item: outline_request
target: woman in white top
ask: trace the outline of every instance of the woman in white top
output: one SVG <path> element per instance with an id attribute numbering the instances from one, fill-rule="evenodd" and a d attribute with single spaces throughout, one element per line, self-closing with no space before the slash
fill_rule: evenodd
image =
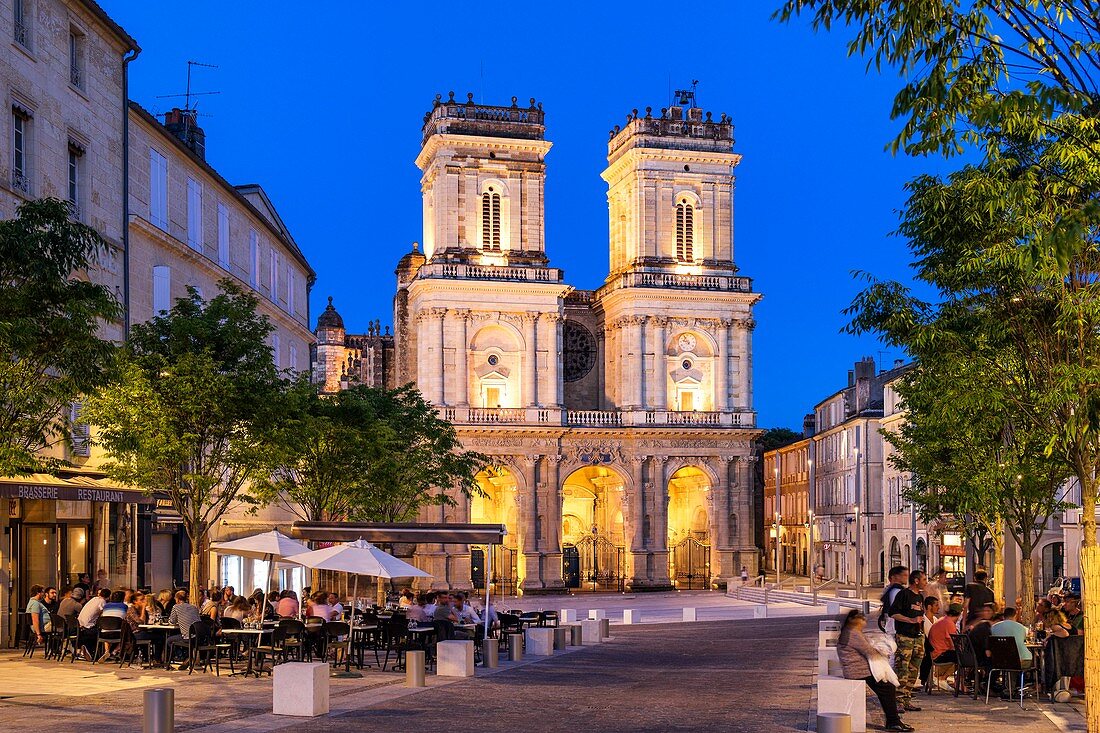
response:
<path id="1" fill-rule="evenodd" d="M 230 605 L 226 607 L 222 614 L 223 618 L 230 618 L 242 621 L 249 617 L 252 612 L 252 607 L 248 599 L 242 596 L 236 596 Z"/>

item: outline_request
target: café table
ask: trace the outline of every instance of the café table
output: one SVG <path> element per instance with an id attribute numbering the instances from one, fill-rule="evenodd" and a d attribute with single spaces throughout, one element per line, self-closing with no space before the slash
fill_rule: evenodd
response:
<path id="1" fill-rule="evenodd" d="M 221 630 L 222 636 L 240 637 L 250 644 L 250 648 L 259 644 L 263 635 L 268 634 L 274 631 L 275 626 L 268 627 L 266 624 L 263 628 L 248 628 L 226 629 Z M 241 672 L 234 671 L 231 676 L 241 675 L 246 676 L 253 674 L 253 655 L 248 652 L 247 657 L 248 659 L 246 669 Z"/>
<path id="2" fill-rule="evenodd" d="M 167 637 L 171 634 L 178 631 L 178 626 L 173 624 L 168 624 L 163 623 L 156 623 L 140 624 L 138 628 L 142 630 L 153 632 L 164 633 L 164 639 L 162 639 L 162 652 L 164 668 L 170 670 L 170 664 L 167 655 Z"/>

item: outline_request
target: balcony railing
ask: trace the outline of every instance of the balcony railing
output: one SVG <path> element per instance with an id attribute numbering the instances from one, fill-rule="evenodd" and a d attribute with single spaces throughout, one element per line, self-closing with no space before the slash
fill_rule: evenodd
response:
<path id="1" fill-rule="evenodd" d="M 561 282 L 562 272 L 559 268 L 518 267 L 487 265 L 475 265 L 451 263 L 424 264 L 417 272 L 417 277 L 424 278 L 486 280 L 525 282 L 541 282 L 552 283 Z"/>
<path id="2" fill-rule="evenodd" d="M 82 71 L 78 64 L 70 64 L 70 83 L 74 86 L 80 88 L 82 85 Z"/>
<path id="3" fill-rule="evenodd" d="M 614 277 L 597 291 L 598 297 L 604 297 L 615 290 L 634 287 L 751 293 L 752 289 L 752 279 L 747 277 L 723 275 L 711 275 L 663 272 L 626 272 Z"/>
<path id="4" fill-rule="evenodd" d="M 29 48 L 29 29 L 26 23 L 20 20 L 16 20 L 14 26 L 14 40 L 25 48 Z"/>
<path id="5" fill-rule="evenodd" d="M 29 195 L 30 191 L 30 178 L 25 172 L 13 169 L 11 179 L 11 186 L 15 189 Z"/>
<path id="6" fill-rule="evenodd" d="M 680 427 L 751 428 L 755 426 L 755 413 L 750 411 L 698 412 L 688 412 L 653 410 L 565 410 L 543 407 L 511 408 L 484 408 L 447 406 L 438 409 L 442 418 L 458 425 L 487 425 L 498 424 L 521 425 L 548 425 L 584 428 L 633 427 L 652 427 L 667 426 Z"/>

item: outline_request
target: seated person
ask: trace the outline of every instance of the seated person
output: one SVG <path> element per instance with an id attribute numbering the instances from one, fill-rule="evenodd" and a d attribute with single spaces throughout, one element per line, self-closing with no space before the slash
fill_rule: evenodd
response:
<path id="1" fill-rule="evenodd" d="M 1016 642 L 1022 668 L 1027 669 L 1032 665 L 1032 654 L 1026 645 L 1027 628 L 1016 621 L 1016 608 L 1006 607 L 1003 613 L 1003 619 L 991 625 L 991 635 L 1013 637 Z"/>
<path id="2" fill-rule="evenodd" d="M 83 589 L 78 586 L 71 589 L 71 591 L 61 600 L 58 613 L 61 617 L 78 616 L 82 608 L 85 594 Z"/>
<path id="3" fill-rule="evenodd" d="M 189 602 L 186 590 L 178 590 L 174 597 L 174 603 L 168 620 L 170 624 L 176 626 L 180 633 L 171 636 L 166 639 L 166 654 L 172 643 L 179 641 L 189 641 L 191 626 L 203 617 L 198 607 Z M 166 659 L 166 663 L 171 663 L 172 659 Z"/>
<path id="4" fill-rule="evenodd" d="M 951 636 L 958 633 L 958 622 L 962 612 L 961 604 L 951 603 L 948 607 L 945 615 L 932 625 L 927 638 L 932 648 L 931 655 L 933 664 L 957 663 L 955 647 Z"/>
<path id="5" fill-rule="evenodd" d="M 1085 618 L 1081 604 L 1081 599 L 1080 595 L 1074 592 L 1069 592 L 1064 596 L 1063 610 L 1070 627 L 1070 635 L 1084 634 Z"/>
<path id="6" fill-rule="evenodd" d="M 903 722 L 899 713 L 895 685 L 888 681 L 878 681 L 872 674 L 870 667 L 870 660 L 881 656 L 864 635 L 863 630 L 867 619 L 860 610 L 850 610 L 846 617 L 837 644 L 837 652 L 845 679 L 862 679 L 878 698 L 886 718 L 886 730 L 907 732 L 915 730 Z"/>
<path id="7" fill-rule="evenodd" d="M 109 617 L 124 619 L 128 608 L 125 602 L 125 591 L 118 590 L 110 594 L 110 599 L 104 606 L 100 614 L 100 618 Z"/>
<path id="8" fill-rule="evenodd" d="M 281 595 L 276 610 L 279 617 L 285 619 L 293 619 L 298 617 L 299 613 L 299 605 L 297 595 L 294 590 L 284 590 Z"/>
<path id="9" fill-rule="evenodd" d="M 968 635 L 975 654 L 978 665 L 986 669 L 991 667 L 988 651 L 988 640 L 991 635 L 991 620 L 994 614 L 992 604 L 986 603 L 978 609 L 978 615 L 971 624 Z"/>

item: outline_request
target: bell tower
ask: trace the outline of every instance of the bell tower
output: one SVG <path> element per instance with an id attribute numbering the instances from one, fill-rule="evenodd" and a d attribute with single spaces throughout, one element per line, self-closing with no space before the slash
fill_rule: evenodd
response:
<path id="1" fill-rule="evenodd" d="M 676 91 L 677 105 L 662 109 L 657 117 L 648 106 L 643 116 L 636 109 L 627 115 L 627 126 L 612 129 L 608 146 L 608 166 L 602 175 L 609 186 L 610 278 L 625 272 L 673 273 L 701 275 L 729 275 L 736 271 L 733 259 L 733 195 L 734 171 L 742 156 L 733 152 L 734 126 L 725 113 L 717 120 L 696 105 L 694 90 Z"/>
<path id="2" fill-rule="evenodd" d="M 438 95 L 424 119 L 422 150 L 415 161 L 422 172 L 424 255 L 431 262 L 515 266 L 547 266 L 544 237 L 544 209 L 545 157 L 552 144 L 545 140 L 544 110 L 532 98 L 528 107 L 520 107 L 513 96 L 510 107 L 474 104 L 472 92 L 464 103 L 456 100 L 452 91 L 445 101 Z"/>

